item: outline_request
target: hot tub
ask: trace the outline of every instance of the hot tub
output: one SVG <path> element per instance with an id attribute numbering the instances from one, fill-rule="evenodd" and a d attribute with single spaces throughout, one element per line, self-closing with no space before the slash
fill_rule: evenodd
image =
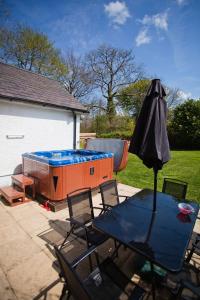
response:
<path id="1" fill-rule="evenodd" d="M 59 201 L 67 198 L 67 194 L 77 189 L 85 188 L 87 187 L 94 188 L 103 182 L 112 179 L 113 169 L 113 154 L 111 153 L 88 150 L 55 150 L 51 151 L 44 151 L 28 153 L 23 154 L 23 171 L 25 175 L 35 177 L 36 188 L 36 192 L 41 195 L 52 201 Z"/>

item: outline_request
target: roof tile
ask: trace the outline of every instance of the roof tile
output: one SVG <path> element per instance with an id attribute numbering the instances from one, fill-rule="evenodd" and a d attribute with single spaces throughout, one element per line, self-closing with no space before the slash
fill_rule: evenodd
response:
<path id="1" fill-rule="evenodd" d="M 7 98 L 14 99 L 27 102 L 31 102 L 40 104 L 44 104 L 59 107 L 65 109 L 71 109 L 86 112 L 87 110 L 81 103 L 66 91 L 66 89 L 57 81 L 46 77 L 42 75 L 38 74 L 9 65 L 8 64 L 0 63 L 0 96 Z"/>

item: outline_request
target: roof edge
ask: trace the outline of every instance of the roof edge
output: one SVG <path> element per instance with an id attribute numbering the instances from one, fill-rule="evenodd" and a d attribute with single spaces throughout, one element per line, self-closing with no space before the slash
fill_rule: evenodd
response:
<path id="1" fill-rule="evenodd" d="M 0 94 L 0 98 L 1 97 L 6 100 L 11 101 L 19 102 L 24 103 L 30 103 L 39 105 L 44 107 L 46 106 L 50 107 L 59 108 L 65 110 L 67 110 L 75 112 L 89 113 L 90 112 L 86 109 L 80 109 L 64 106 L 52 104 L 44 102 L 34 100 L 24 99 L 16 97 L 8 96 Z"/>

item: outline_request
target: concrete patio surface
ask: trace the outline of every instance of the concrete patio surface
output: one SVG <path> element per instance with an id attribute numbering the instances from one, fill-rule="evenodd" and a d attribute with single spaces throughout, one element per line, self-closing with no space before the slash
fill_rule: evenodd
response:
<path id="1" fill-rule="evenodd" d="M 59 299 L 63 284 L 61 283 L 55 284 L 48 292 L 45 299 L 44 297 L 39 298 L 39 294 L 43 291 L 58 279 L 58 272 L 51 266 L 55 259 L 51 249 L 51 243 L 60 244 L 66 233 L 66 222 L 65 220 L 68 216 L 68 208 L 55 213 L 47 211 L 36 202 L 34 201 L 21 205 L 13 207 L 7 206 L 0 200 L 0 290 L 0 300 L 17 300 L 40 299 L 44 299 L 50 300 Z M 138 192 L 139 189 L 118 183 L 119 194 L 130 196 Z M 98 206 L 101 201 L 100 194 L 95 194 L 93 198 L 94 205 Z M 79 245 L 72 248 L 71 251 L 75 256 L 77 249 L 85 249 L 85 245 Z M 198 220 L 195 227 L 195 231 L 200 232 L 200 224 Z"/>

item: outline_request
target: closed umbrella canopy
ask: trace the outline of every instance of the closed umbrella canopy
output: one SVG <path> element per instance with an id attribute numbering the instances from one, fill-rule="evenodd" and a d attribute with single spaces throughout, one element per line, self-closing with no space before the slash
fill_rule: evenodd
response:
<path id="1" fill-rule="evenodd" d="M 159 79 L 153 79 L 143 103 L 136 125 L 132 139 L 130 144 L 129 151 L 130 152 L 135 154 L 143 160 L 143 162 L 147 167 L 161 169 L 164 163 L 166 163 L 170 158 L 169 144 L 168 139 L 166 126 L 167 106 L 164 97 L 166 94 L 161 84 Z"/>
<path id="2" fill-rule="evenodd" d="M 159 79 L 154 79 L 152 81 L 142 106 L 131 141 L 129 149 L 129 152 L 136 154 L 143 162 L 148 168 L 153 168 L 155 176 L 154 185 L 154 190 L 156 193 L 157 185 L 157 171 L 162 169 L 164 163 L 168 162 L 170 158 L 170 152 L 166 126 L 167 110 L 167 106 L 166 102 L 164 98 L 166 95 L 164 88 L 161 84 Z"/>

